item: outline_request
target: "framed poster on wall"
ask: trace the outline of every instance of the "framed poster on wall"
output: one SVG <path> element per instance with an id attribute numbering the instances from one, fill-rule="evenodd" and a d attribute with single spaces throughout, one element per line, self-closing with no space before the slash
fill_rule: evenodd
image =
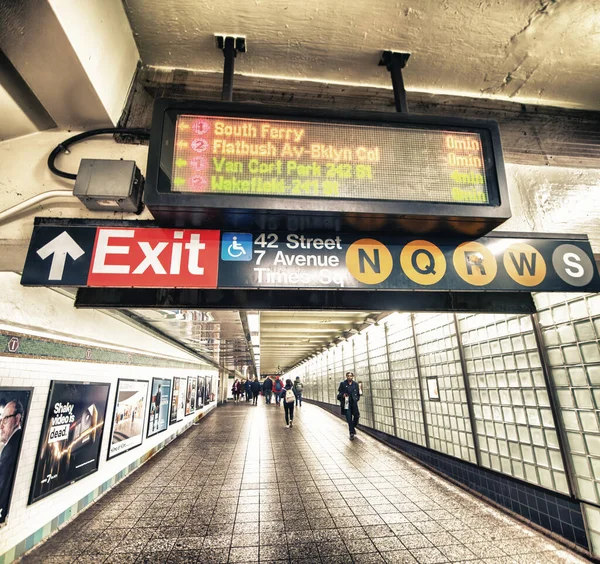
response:
<path id="1" fill-rule="evenodd" d="M 169 413 L 171 386 L 171 380 L 167 379 L 153 378 L 152 383 L 148 422 L 147 437 L 152 436 L 166 430 L 169 425 Z"/>
<path id="2" fill-rule="evenodd" d="M 213 401 L 213 378 L 212 376 L 208 376 L 206 380 L 207 382 L 206 386 L 207 386 L 206 396 L 207 400 L 207 403 Z"/>
<path id="3" fill-rule="evenodd" d="M 203 390 L 203 380 L 201 376 L 198 376 L 197 379 L 196 409 L 200 409 L 204 405 Z"/>
<path id="4" fill-rule="evenodd" d="M 33 388 L 0 388 L 0 524 L 4 523 L 7 519 L 18 462 L 32 395 Z"/>
<path id="5" fill-rule="evenodd" d="M 192 413 L 196 410 L 196 398 L 197 378 L 191 376 L 187 378 L 187 387 L 186 404 L 185 415 L 188 415 Z"/>
<path id="6" fill-rule="evenodd" d="M 141 445 L 143 440 L 143 422 L 146 409 L 146 400 L 148 393 L 148 382 L 139 380 L 118 379 L 117 389 L 108 454 L 107 458 L 110 459 Z"/>
<path id="7" fill-rule="evenodd" d="M 171 396 L 170 415 L 169 424 L 172 424 L 180 420 L 178 416 L 180 389 L 181 382 L 181 378 L 177 377 L 173 377 L 173 388 Z"/>
<path id="8" fill-rule="evenodd" d="M 97 471 L 104 427 L 110 383 L 91 383 L 60 381 L 51 381 L 48 399 L 45 411 L 32 481 L 29 499 L 29 505 Z"/>

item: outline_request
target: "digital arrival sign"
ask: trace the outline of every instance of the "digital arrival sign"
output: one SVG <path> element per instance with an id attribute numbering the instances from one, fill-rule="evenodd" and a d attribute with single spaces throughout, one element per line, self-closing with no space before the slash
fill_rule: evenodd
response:
<path id="1" fill-rule="evenodd" d="M 172 176 L 172 191 L 181 192 L 270 195 L 380 200 L 490 204 L 480 134 L 409 128 L 387 128 L 353 125 L 186 115 L 179 115 L 175 127 L 175 143 Z"/>
<path id="2" fill-rule="evenodd" d="M 265 218 L 340 219 L 354 230 L 364 231 L 392 227 L 397 231 L 458 232 L 462 234 L 480 235 L 507 219 L 510 213 L 498 125 L 493 121 L 367 112 L 341 113 L 302 109 L 275 108 L 231 103 L 199 102 L 182 102 L 160 99 L 155 102 L 145 192 L 145 202 L 158 221 L 196 223 L 208 227 L 263 227 Z M 274 224 L 287 229 L 292 228 L 288 222 Z M 429 220 L 429 228 L 424 230 L 423 220 Z"/>

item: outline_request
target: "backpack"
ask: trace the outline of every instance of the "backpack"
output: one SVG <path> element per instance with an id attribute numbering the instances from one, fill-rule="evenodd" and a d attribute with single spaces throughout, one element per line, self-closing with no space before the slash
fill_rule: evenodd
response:
<path id="1" fill-rule="evenodd" d="M 275 383 L 275 388 L 278 392 L 282 390 L 283 386 L 282 385 L 281 380 L 277 380 Z"/>
<path id="2" fill-rule="evenodd" d="M 288 389 L 287 388 L 285 395 L 285 402 L 288 403 L 293 403 L 295 400 L 295 396 L 292 388 Z"/>
<path id="3" fill-rule="evenodd" d="M 303 384 L 299 381 L 297 381 L 294 385 L 296 392 L 301 393 L 303 390 Z"/>

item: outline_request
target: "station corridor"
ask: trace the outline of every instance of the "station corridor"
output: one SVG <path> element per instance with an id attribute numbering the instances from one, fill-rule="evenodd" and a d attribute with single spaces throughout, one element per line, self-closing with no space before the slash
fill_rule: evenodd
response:
<path id="1" fill-rule="evenodd" d="M 266 562 L 338 563 L 539 562 L 584 562 L 577 555 L 449 483 L 361 432 L 353 443 L 348 440 L 345 422 L 309 403 L 297 409 L 293 429 L 285 428 L 283 408 L 264 404 L 262 397 L 257 408 L 246 402 L 222 406 L 193 427 L 38 548 L 23 558 L 23 563 L 80 563 L 179 562 L 183 563 Z"/>

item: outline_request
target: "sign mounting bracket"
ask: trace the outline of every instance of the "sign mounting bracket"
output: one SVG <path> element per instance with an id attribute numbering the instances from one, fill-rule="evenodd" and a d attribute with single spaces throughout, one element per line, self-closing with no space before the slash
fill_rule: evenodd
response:
<path id="1" fill-rule="evenodd" d="M 244 36 L 223 35 L 217 34 L 215 36 L 217 44 L 217 48 L 223 51 L 224 59 L 223 81 L 222 94 L 222 100 L 231 102 L 233 94 L 233 86 L 234 64 L 236 56 L 238 52 L 242 53 L 246 53 L 246 40 Z"/>
<path id="2" fill-rule="evenodd" d="M 406 92 L 402 74 L 402 70 L 406 65 L 410 55 L 409 53 L 390 51 L 383 51 L 382 56 L 379 62 L 379 66 L 385 66 L 391 75 L 396 111 L 402 113 L 409 113 L 406 97 Z"/>

